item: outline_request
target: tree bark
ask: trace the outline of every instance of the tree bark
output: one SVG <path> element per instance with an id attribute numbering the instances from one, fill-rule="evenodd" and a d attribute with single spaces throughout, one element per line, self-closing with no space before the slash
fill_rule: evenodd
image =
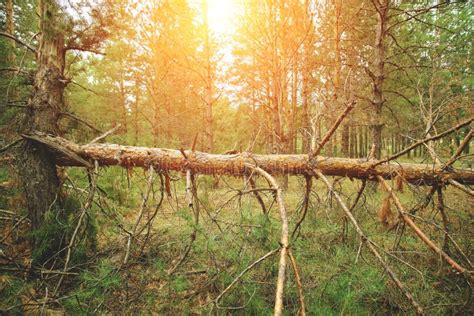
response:
<path id="1" fill-rule="evenodd" d="M 407 181 L 421 185 L 430 185 L 439 181 L 446 182 L 451 179 L 464 184 L 474 184 L 474 170 L 464 169 L 443 170 L 442 165 L 399 163 L 386 163 L 374 166 L 377 160 L 336 158 L 317 156 L 311 164 L 307 154 L 260 155 L 248 153 L 243 153 L 232 155 L 185 151 L 186 156 L 191 157 L 186 160 L 180 150 L 127 146 L 112 144 L 93 144 L 79 145 L 57 136 L 41 134 L 33 134 L 23 136 L 44 144 L 58 152 L 57 163 L 61 166 L 81 166 L 88 165 L 87 160 L 97 160 L 101 166 L 147 167 L 152 164 L 157 170 L 170 171 L 183 171 L 189 169 L 195 174 L 243 176 L 251 171 L 244 164 L 257 165 L 269 173 L 276 175 L 315 175 L 312 170 L 316 167 L 327 176 L 340 176 L 361 179 L 374 179 L 377 175 L 389 180 L 402 173 Z"/>
<path id="2" fill-rule="evenodd" d="M 383 124 L 382 111 L 384 103 L 384 97 L 383 90 L 385 71 L 385 42 L 388 18 L 389 4 L 390 0 L 373 1 L 376 11 L 377 19 L 375 43 L 375 51 L 374 68 L 372 76 L 373 86 L 373 100 L 372 98 L 373 110 L 371 124 L 372 142 L 375 146 L 375 150 L 374 154 L 375 158 L 380 159 L 381 155 L 381 141 Z"/>
<path id="3" fill-rule="evenodd" d="M 211 62 L 211 50 L 209 38 L 208 15 L 207 17 L 208 11 L 207 0 L 203 0 L 204 31 L 205 41 L 204 45 L 205 45 L 206 70 L 205 91 L 205 121 L 206 145 L 206 149 L 209 153 L 214 151 L 214 142 L 213 119 L 213 74 Z"/>
<path id="4" fill-rule="evenodd" d="M 41 34 L 37 56 L 37 69 L 34 82 L 33 94 L 26 111 L 23 123 L 23 132 L 38 131 L 55 135 L 59 133 L 57 122 L 60 114 L 64 107 L 63 94 L 65 85 L 63 74 L 65 62 L 64 36 L 58 16 L 58 7 L 54 0 L 46 0 L 38 5 L 39 10 Z M 26 199 L 32 231 L 42 226 L 45 213 L 53 207 L 54 203 L 59 200 L 59 181 L 56 169 L 55 155 L 44 146 L 36 142 L 27 141 L 21 146 L 18 161 L 18 169 Z"/>
<path id="5" fill-rule="evenodd" d="M 14 36 L 14 25 L 13 16 L 14 18 L 13 0 L 7 0 L 5 5 L 6 15 L 6 32 L 11 35 Z M 9 46 L 8 57 L 7 55 L 9 65 L 13 65 L 15 64 L 15 60 L 16 58 L 14 50 L 15 50 L 16 44 L 15 40 L 9 38 L 8 42 L 10 47 Z"/>
<path id="6" fill-rule="evenodd" d="M 302 136 L 302 147 L 303 153 L 309 153 L 310 149 L 311 139 L 311 128 L 310 116 L 309 94 L 310 96 L 309 81 L 310 77 L 309 72 L 310 70 L 308 66 L 310 57 L 309 48 L 309 43 L 304 43 L 304 66 L 302 70 L 302 120 L 301 124 Z"/>

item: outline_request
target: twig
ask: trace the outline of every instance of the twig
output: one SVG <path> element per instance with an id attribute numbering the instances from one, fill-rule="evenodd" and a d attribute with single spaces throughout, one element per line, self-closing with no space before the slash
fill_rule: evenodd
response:
<path id="1" fill-rule="evenodd" d="M 443 198 L 442 187 L 438 185 L 437 190 L 438 210 L 440 213 L 442 218 L 444 230 L 444 238 L 443 245 L 442 249 L 446 251 L 447 251 L 448 247 L 449 231 L 449 223 L 448 218 L 445 211 L 444 202 Z"/>
<path id="2" fill-rule="evenodd" d="M 141 208 L 131 232 L 129 234 L 126 246 L 126 250 L 123 262 L 123 265 L 127 264 L 130 252 L 131 244 L 132 240 L 135 236 L 138 227 L 143 216 L 144 210 L 146 209 L 148 200 L 153 182 L 154 173 L 154 169 L 152 165 L 150 165 L 149 169 L 149 173 L 146 190 L 142 200 Z"/>
<path id="3" fill-rule="evenodd" d="M 291 236 L 291 238 L 294 238 L 296 233 L 300 227 L 306 216 L 309 204 L 309 200 L 311 192 L 312 186 L 312 177 L 310 176 L 305 176 L 306 188 L 305 194 L 303 202 L 302 213 L 300 218 L 296 224 Z"/>
<path id="4" fill-rule="evenodd" d="M 10 235 L 24 220 L 28 220 L 28 215 L 24 215 L 26 216 L 21 217 L 13 226 L 9 231 L 9 232 L 5 234 L 3 238 L 0 240 L 0 244 L 7 240 L 7 239 Z"/>
<path id="5" fill-rule="evenodd" d="M 94 170 L 89 170 L 88 172 L 90 184 L 89 194 L 80 214 L 77 224 L 67 247 L 67 252 L 63 272 L 57 284 L 53 293 L 53 297 L 55 297 L 64 278 L 64 273 L 68 271 L 68 266 L 71 256 L 75 241 L 77 235 L 82 224 L 84 218 L 92 204 L 96 189 L 97 185 L 96 183 L 97 179 L 98 167 L 99 165 L 97 161 L 95 161 L 94 166 Z"/>
<path id="6" fill-rule="evenodd" d="M 370 240 L 365 234 L 362 230 L 354 216 L 350 211 L 339 195 L 334 189 L 326 177 L 318 170 L 314 170 L 315 174 L 325 183 L 329 190 L 334 196 L 344 211 L 351 222 L 364 243 L 366 244 L 368 248 L 377 259 L 391 279 L 412 305 L 415 309 L 416 313 L 420 315 L 424 315 L 424 312 L 422 308 L 415 300 L 412 294 L 408 292 L 408 291 L 382 257 L 377 250 L 374 245 L 375 243 Z"/>
<path id="7" fill-rule="evenodd" d="M 106 132 L 102 135 L 95 138 L 86 145 L 88 145 L 96 143 L 104 139 L 108 136 L 113 133 L 122 126 L 121 125 L 120 123 L 115 126 L 115 127 L 110 130 Z"/>
<path id="8" fill-rule="evenodd" d="M 180 265 L 184 262 L 190 252 L 197 235 L 198 226 L 199 222 L 199 206 L 196 198 L 197 192 L 195 185 L 195 181 L 190 169 L 186 169 L 186 198 L 188 203 L 188 207 L 193 211 L 194 215 L 194 225 L 192 233 L 191 232 L 190 240 L 183 254 L 176 264 L 171 268 L 167 272 L 168 275 L 175 273 Z"/>
<path id="9" fill-rule="evenodd" d="M 358 191 L 355 199 L 349 210 L 352 213 L 355 208 L 357 205 L 361 197 L 362 196 L 367 184 L 367 180 L 363 179 L 362 182 L 361 186 Z M 343 226 L 342 239 L 345 240 L 347 232 L 348 232 L 347 223 L 347 218 L 345 215 L 343 218 Z"/>
<path id="10" fill-rule="evenodd" d="M 38 51 L 33 47 L 27 43 L 20 39 L 6 32 L 0 31 L 0 35 L 3 36 L 7 37 L 13 40 L 22 45 L 32 52 L 35 53 Z"/>
<path id="11" fill-rule="evenodd" d="M 137 234 L 140 235 L 143 231 L 144 229 L 148 229 L 147 230 L 140 253 L 143 253 L 144 248 L 149 239 L 150 234 L 152 225 L 153 225 L 154 220 L 161 206 L 164 199 L 164 183 L 162 174 L 159 174 L 160 182 L 161 186 L 160 187 L 160 199 L 158 203 L 156 205 L 154 212 L 151 216 L 148 216 L 148 218 L 147 222 Z"/>
<path id="12" fill-rule="evenodd" d="M 60 112 L 60 115 L 66 116 L 71 118 L 81 123 L 98 133 L 102 134 L 103 132 L 95 127 L 90 123 L 79 117 L 69 112 Z"/>
<path id="13" fill-rule="evenodd" d="M 17 139 L 5 146 L 1 148 L 0 149 L 0 153 L 2 153 L 6 151 L 12 147 L 16 145 L 24 139 L 20 138 L 18 139 Z"/>
<path id="14" fill-rule="evenodd" d="M 256 187 L 256 184 L 253 178 L 251 177 L 249 177 L 248 181 L 256 198 L 262 209 L 263 214 L 267 214 L 267 212 L 264 201 L 263 200 L 259 193 L 260 189 L 259 191 Z"/>
<path id="15" fill-rule="evenodd" d="M 244 269 L 220 294 L 212 301 L 216 304 L 217 308 L 218 306 L 219 308 L 218 303 L 222 298 L 239 280 L 249 271 L 254 267 L 269 257 L 277 253 L 280 249 L 278 248 L 269 252 L 255 261 Z"/>
<path id="16" fill-rule="evenodd" d="M 289 249 L 288 253 L 295 275 L 296 282 L 299 296 L 300 305 L 301 309 L 300 314 L 301 316 L 305 316 L 306 314 L 305 310 L 304 293 L 300 275 L 299 272 L 296 262 L 296 261 L 290 249 Z"/>

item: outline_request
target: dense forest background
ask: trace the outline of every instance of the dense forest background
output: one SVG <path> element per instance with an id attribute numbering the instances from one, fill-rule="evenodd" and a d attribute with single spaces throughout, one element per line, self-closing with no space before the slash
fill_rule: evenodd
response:
<path id="1" fill-rule="evenodd" d="M 276 263 L 269 262 L 252 271 L 224 300 L 229 309 L 210 303 L 242 270 L 262 255 L 278 246 L 279 221 L 259 209 L 262 203 L 271 209 L 275 197 L 266 191 L 255 201 L 247 195 L 228 200 L 227 195 L 243 184 L 241 179 L 197 176 L 194 197 L 202 212 L 194 220 L 186 205 L 187 187 L 182 173 L 160 176 L 134 169 L 106 168 L 97 178 L 79 168 L 58 168 L 63 200 L 56 216 L 44 215 L 48 224 L 30 234 L 36 220 L 28 217 L 28 197 L 22 195 L 22 167 L 6 147 L 18 145 L 18 135 L 37 123 L 28 114 L 43 86 L 38 84 L 44 59 L 59 56 L 61 74 L 47 86 L 46 100 L 58 102 L 54 133 L 77 143 L 85 143 L 114 128 L 106 141 L 125 145 L 196 150 L 211 153 L 309 154 L 316 149 L 342 112 L 350 105 L 350 111 L 319 154 L 328 157 L 384 159 L 419 141 L 447 130 L 473 116 L 473 1 L 323 0 L 232 0 L 95 1 L 3 0 L 0 4 L 0 138 L 1 152 L 0 183 L 2 226 L 1 252 L 6 259 L 1 279 L 1 310 L 10 313 L 59 311 L 76 314 L 155 312 L 163 314 L 237 313 L 268 314 L 272 309 Z M 304 196 L 305 179 L 281 177 L 292 225 L 299 221 L 302 209 L 309 208 L 308 218 L 292 243 L 299 263 L 309 314 L 396 314 L 414 311 L 367 255 L 362 255 L 357 235 L 349 232 L 346 217 L 321 182 Z M 384 254 L 429 314 L 471 314 L 474 310 L 471 297 L 472 281 L 454 273 L 397 224 L 392 197 L 374 184 L 363 193 L 366 184 L 337 177 L 330 182 L 353 207 L 365 229 L 380 245 Z M 452 256 L 472 271 L 472 196 L 452 188 L 442 189 L 408 185 L 409 189 L 400 189 L 401 200 L 410 211 L 417 210 L 424 228 Z M 456 155 L 455 168 L 473 168 L 470 150 L 471 123 L 446 136 L 416 147 L 396 161 L 438 165 Z M 162 217 L 133 248 L 132 237 L 140 228 L 135 214 L 156 206 Z M 288 284 L 287 313 L 299 313 L 298 288 Z M 450 247 L 441 227 L 448 222 L 439 206 L 450 210 Z M 57 261 L 46 263 L 52 243 L 62 249 Z M 32 279 L 22 269 L 33 262 L 42 267 Z M 128 241 L 126 260 L 122 263 L 123 240 Z M 170 273 L 169 266 L 183 266 L 181 273 Z M 48 56 L 43 46 L 56 42 Z M 87 209 L 85 222 L 76 210 Z M 186 262 L 177 260 L 184 251 Z M 186 247 L 190 234 L 193 242 Z M 83 236 L 76 239 L 77 229 Z"/>
<path id="2" fill-rule="evenodd" d="M 287 1 L 281 2 L 245 1 L 232 7 L 235 11 L 224 26 L 203 21 L 201 2 L 177 0 L 139 3 L 123 1 L 103 9 L 112 11 L 101 12 L 92 4 L 77 3 L 66 10 L 65 25 L 71 47 L 82 41 L 94 41 L 91 54 L 74 49 L 67 55 L 65 103 L 69 111 L 105 131 L 120 123 L 121 142 L 158 147 L 189 147 L 197 134 L 199 150 L 221 152 L 234 149 L 245 150 L 251 143 L 255 152 L 307 153 L 312 136 L 319 140 L 349 101 L 357 101 L 356 107 L 325 151 L 332 156 L 365 157 L 372 143 L 372 132 L 377 125 L 381 131 L 381 150 L 387 155 L 437 129 L 454 125 L 469 114 L 472 97 L 472 7 L 468 1 L 439 2 L 392 2 L 381 17 L 372 1 Z M 6 123 L 28 99 L 35 59 L 23 46 L 2 38 L 2 120 Z M 34 1 L 16 1 L 14 7 L 13 24 L 8 26 L 15 35 L 24 41 L 34 43 L 38 28 Z M 72 133 L 77 140 L 87 139 L 86 128 L 66 115 L 61 122 L 65 133 Z M 465 129 L 440 143 L 441 150 L 453 151 L 466 133 Z M 2 29 L 7 29 L 5 2 L 2 9 Z"/>

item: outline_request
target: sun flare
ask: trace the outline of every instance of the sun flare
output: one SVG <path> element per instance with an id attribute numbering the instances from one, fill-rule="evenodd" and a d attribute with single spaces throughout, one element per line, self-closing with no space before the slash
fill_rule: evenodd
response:
<path id="1" fill-rule="evenodd" d="M 239 7 L 237 1 L 239 0 L 207 0 L 207 12 L 209 27 L 211 31 L 217 34 L 228 34 L 232 32 L 235 25 L 235 21 Z"/>

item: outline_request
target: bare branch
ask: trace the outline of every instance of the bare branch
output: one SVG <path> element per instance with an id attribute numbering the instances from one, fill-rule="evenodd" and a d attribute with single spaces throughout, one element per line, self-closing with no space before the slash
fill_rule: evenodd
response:
<path id="1" fill-rule="evenodd" d="M 121 127 L 121 125 L 120 123 L 115 126 L 115 127 L 101 135 L 95 138 L 91 141 L 88 144 L 88 145 L 96 143 L 104 139 L 108 136 L 112 134 Z"/>
<path id="2" fill-rule="evenodd" d="M 447 254 L 432 242 L 424 233 L 413 221 L 405 211 L 398 198 L 394 193 L 392 189 L 382 177 L 378 176 L 376 177 L 386 190 L 391 196 L 398 211 L 400 216 L 403 220 L 427 246 L 431 249 L 442 258 L 450 265 L 456 270 L 460 273 L 464 275 L 472 281 L 474 281 L 474 275 L 465 268 L 461 266 L 456 262 Z"/>
<path id="3" fill-rule="evenodd" d="M 328 180 L 319 170 L 315 170 L 315 174 L 325 183 L 329 190 L 334 196 L 342 208 L 353 225 L 357 232 L 361 238 L 362 242 L 366 244 L 368 248 L 377 259 L 384 269 L 389 276 L 415 309 L 416 313 L 420 315 L 424 315 L 424 312 L 422 308 L 415 300 L 398 278 L 385 261 L 374 246 L 376 244 L 370 240 L 365 234 L 362 230 L 354 216 L 343 201 L 339 195 Z"/>
<path id="4" fill-rule="evenodd" d="M 288 250 L 289 245 L 288 230 L 288 220 L 285 206 L 283 200 L 282 191 L 275 179 L 268 173 L 264 170 L 259 167 L 250 164 L 246 164 L 246 168 L 247 167 L 255 171 L 267 179 L 267 180 L 276 191 L 276 200 L 278 204 L 281 222 L 281 237 L 280 242 L 281 246 L 279 266 L 278 272 L 277 287 L 275 297 L 274 315 L 281 316 L 283 312 L 283 296 L 285 280 L 286 269 Z"/>
<path id="5" fill-rule="evenodd" d="M 324 146 L 330 139 L 344 119 L 354 107 L 355 103 L 355 101 L 351 101 L 340 115 L 334 124 L 324 137 L 322 141 L 321 141 L 316 149 L 310 155 L 310 159 L 312 159 L 318 155 L 321 151 Z"/>
<path id="6" fill-rule="evenodd" d="M 395 159 L 407 153 L 417 147 L 426 143 L 430 141 L 433 141 L 441 138 L 465 126 L 470 124 L 473 120 L 474 122 L 474 117 L 472 117 L 467 120 L 462 122 L 455 126 L 439 134 L 424 139 L 415 143 L 401 151 L 388 158 L 381 160 L 373 164 L 374 167 L 385 163 Z"/>
<path id="7" fill-rule="evenodd" d="M 36 49 L 27 43 L 20 39 L 6 32 L 0 31 L 0 36 L 3 36 L 11 39 L 25 47 L 29 50 L 34 53 L 38 52 L 37 51 Z"/>

